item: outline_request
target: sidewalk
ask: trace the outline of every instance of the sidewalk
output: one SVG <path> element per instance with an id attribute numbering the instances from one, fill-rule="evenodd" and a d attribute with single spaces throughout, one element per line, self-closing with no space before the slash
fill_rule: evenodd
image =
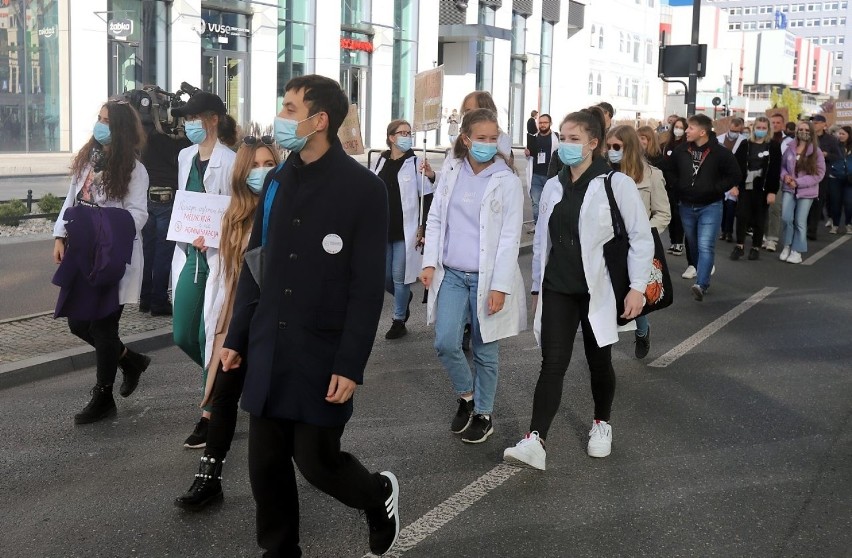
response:
<path id="1" fill-rule="evenodd" d="M 50 153 L 28 153 L 0 154 L 0 177 L 52 176 L 57 175 L 68 175 L 73 154 L 65 152 L 52 152 Z"/>
<path id="2" fill-rule="evenodd" d="M 20 317 L 0 322 L 0 389 L 14 385 L 91 366 L 95 364 L 94 349 L 69 332 L 66 318 L 54 319 L 51 313 Z M 119 332 L 123 341 L 132 348 L 145 351 L 155 350 L 172 344 L 172 317 L 155 317 L 138 312 L 138 305 L 126 305 L 120 323 Z"/>

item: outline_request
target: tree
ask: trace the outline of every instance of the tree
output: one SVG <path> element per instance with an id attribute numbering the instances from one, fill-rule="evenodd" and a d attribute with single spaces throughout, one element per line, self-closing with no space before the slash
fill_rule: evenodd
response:
<path id="1" fill-rule="evenodd" d="M 789 87 L 785 87 L 783 91 L 779 94 L 777 89 L 773 88 L 770 94 L 770 105 L 774 108 L 786 108 L 790 119 L 797 120 L 802 116 L 803 108 L 803 97 L 801 92 L 791 90 Z"/>

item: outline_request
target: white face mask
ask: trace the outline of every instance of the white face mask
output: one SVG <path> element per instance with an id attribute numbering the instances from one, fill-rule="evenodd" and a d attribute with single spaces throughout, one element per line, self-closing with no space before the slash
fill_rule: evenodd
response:
<path id="1" fill-rule="evenodd" d="M 679 138 L 683 136 L 684 134 L 684 130 L 680 128 L 674 128 L 672 132 L 675 138 Z"/>

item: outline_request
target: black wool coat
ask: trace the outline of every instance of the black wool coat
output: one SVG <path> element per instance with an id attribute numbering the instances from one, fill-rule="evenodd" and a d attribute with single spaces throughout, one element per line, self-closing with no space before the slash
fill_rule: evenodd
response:
<path id="1" fill-rule="evenodd" d="M 267 176 L 247 250 L 260 246 L 264 199 L 272 178 L 280 184 L 271 207 L 263 273 L 263 289 L 259 288 L 245 266 L 239 280 L 232 318 L 224 347 L 237 351 L 245 359 L 246 375 L 241 407 L 255 416 L 284 419 L 326 427 L 343 426 L 353 414 L 353 400 L 342 405 L 325 402 L 332 374 L 342 375 L 361 385 L 376 333 L 383 303 L 388 220 L 387 193 L 382 181 L 345 153 L 337 140 L 319 160 L 305 166 L 297 152 L 290 155 L 281 169 Z"/>

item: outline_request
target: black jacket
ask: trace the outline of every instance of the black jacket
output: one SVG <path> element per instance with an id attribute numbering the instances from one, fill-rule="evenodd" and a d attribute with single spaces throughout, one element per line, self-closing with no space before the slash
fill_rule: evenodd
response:
<path id="1" fill-rule="evenodd" d="M 753 186 L 753 190 L 777 194 L 780 186 L 780 178 L 782 155 L 779 143 L 774 141 L 767 141 L 762 144 L 756 144 L 748 140 L 742 141 L 737 157 L 743 179 L 740 188 L 742 192 L 745 187 L 745 181 L 747 177 L 748 165 L 748 156 L 750 146 L 758 146 L 763 145 L 765 156 L 761 158 L 762 164 L 762 176 L 754 179 Z M 741 150 L 744 154 L 742 158 L 738 157 Z"/>
<path id="2" fill-rule="evenodd" d="M 725 192 L 734 186 L 742 185 L 743 177 L 736 159 L 730 151 L 718 143 L 712 135 L 704 147 L 710 150 L 694 177 L 693 174 L 692 155 L 688 149 L 694 144 L 684 143 L 675 148 L 671 156 L 665 162 L 665 168 L 676 181 L 677 196 L 680 202 L 692 205 L 707 205 L 723 200 Z"/>
<path id="3" fill-rule="evenodd" d="M 325 402 L 331 374 L 337 374 L 362 384 L 364 370 L 371 352 L 383 304 L 388 220 L 387 190 L 381 180 L 345 153 L 339 141 L 335 141 L 327 153 L 315 162 L 304 166 L 297 152 L 290 155 L 281 170 L 267 177 L 248 247 L 249 251 L 260 244 L 264 199 L 273 175 L 280 185 L 271 207 L 264 263 L 262 293 L 250 273 L 241 273 L 225 347 L 236 350 L 245 360 L 247 370 L 241 406 L 252 415 L 291 420 L 321 426 L 343 426 L 352 415 L 353 401 L 340 405 Z"/>

